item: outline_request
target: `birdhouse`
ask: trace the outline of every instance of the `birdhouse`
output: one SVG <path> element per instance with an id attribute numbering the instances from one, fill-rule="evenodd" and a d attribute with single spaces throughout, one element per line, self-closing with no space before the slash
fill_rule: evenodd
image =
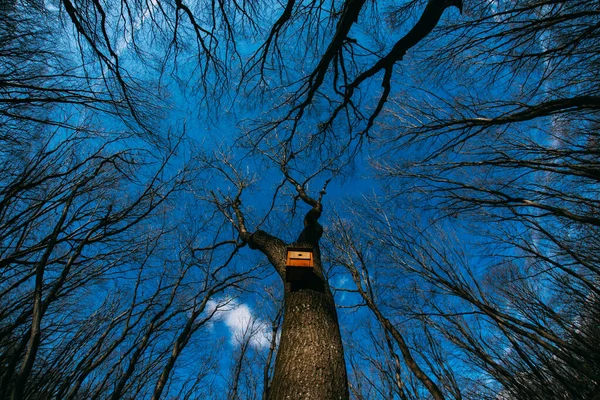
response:
<path id="1" fill-rule="evenodd" d="M 314 262 L 312 249 L 308 248 L 292 247 L 287 247 L 286 272 L 286 281 L 301 280 L 313 271 Z"/>
<path id="2" fill-rule="evenodd" d="M 304 267 L 313 268 L 313 254 L 311 249 L 307 248 L 291 247 L 287 247 L 287 254 L 286 267 Z"/>

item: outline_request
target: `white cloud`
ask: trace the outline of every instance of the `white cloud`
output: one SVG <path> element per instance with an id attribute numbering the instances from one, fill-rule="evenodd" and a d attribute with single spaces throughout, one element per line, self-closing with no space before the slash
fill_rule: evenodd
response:
<path id="1" fill-rule="evenodd" d="M 271 335 L 271 329 L 268 323 L 253 315 L 250 307 L 233 299 L 226 299 L 222 301 L 209 300 L 206 307 L 208 313 L 217 309 L 215 316 L 215 321 L 223 322 L 228 329 L 230 334 L 230 343 L 236 347 L 239 343 L 250 335 L 251 336 L 250 343 L 253 347 L 260 348 L 264 348 L 269 346 Z"/>

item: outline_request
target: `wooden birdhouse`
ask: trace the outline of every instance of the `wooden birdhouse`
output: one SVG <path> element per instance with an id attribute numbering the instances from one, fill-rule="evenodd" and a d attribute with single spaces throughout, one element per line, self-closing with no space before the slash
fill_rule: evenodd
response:
<path id="1" fill-rule="evenodd" d="M 300 280 L 312 273 L 314 264 L 313 253 L 311 248 L 290 247 L 287 248 L 286 271 L 286 281 Z"/>

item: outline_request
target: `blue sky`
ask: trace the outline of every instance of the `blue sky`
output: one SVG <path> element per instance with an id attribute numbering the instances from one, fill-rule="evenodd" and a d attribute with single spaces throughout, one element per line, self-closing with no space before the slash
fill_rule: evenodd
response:
<path id="1" fill-rule="evenodd" d="M 131 20 L 119 17 L 120 8 L 107 3 L 108 45 L 100 34 L 99 51 L 106 57 L 102 62 L 71 24 L 63 4 L 46 1 L 47 22 L 63 29 L 53 45 L 59 48 L 66 65 L 75 64 L 73 82 L 90 85 L 98 97 L 105 98 L 109 87 L 121 106 L 127 103 L 123 91 L 115 83 L 117 63 L 134 99 L 138 99 L 141 124 L 125 111 L 120 117 L 82 105 L 61 105 L 52 110 L 53 119 L 88 125 L 92 133 L 76 156 L 83 156 L 105 141 L 110 143 L 106 152 L 129 151 L 138 162 L 147 164 L 123 173 L 123 181 L 106 188 L 106 195 L 80 208 L 110 213 L 108 204 L 125 204 L 143 190 L 166 158 L 170 162 L 157 174 L 165 189 L 180 179 L 186 183 L 135 230 L 121 238 L 131 242 L 132 259 L 119 265 L 95 292 L 124 306 L 132 297 L 151 298 L 156 288 L 165 285 L 159 295 L 168 298 L 169 283 L 181 271 L 190 268 L 174 301 L 182 307 L 172 320 L 180 323 L 196 309 L 189 305 L 203 297 L 202 284 L 251 271 L 251 278 L 212 297 L 200 315 L 207 316 L 221 303 L 221 308 L 193 340 L 193 347 L 203 355 L 215 386 L 226 387 L 245 332 L 254 330 L 248 364 L 249 376 L 259 378 L 282 286 L 263 255 L 246 247 L 234 251 L 235 230 L 227 203 L 237 192 L 240 181 L 248 182 L 241 199 L 249 230 L 264 229 L 292 243 L 303 228 L 302 219 L 309 206 L 295 199 L 295 188 L 284 180 L 278 162 L 285 158 L 292 176 L 300 181 L 312 176 L 306 188 L 314 198 L 330 178 L 323 201 L 323 255 L 327 260 L 341 227 L 349 227 L 370 261 L 368 273 L 385 310 L 419 342 L 418 323 L 400 313 L 409 295 L 426 305 L 429 298 L 441 298 L 450 309 L 460 303 L 410 269 L 424 243 L 431 241 L 431 249 L 440 251 L 428 261 L 440 261 L 447 251 L 459 274 L 472 274 L 467 280 L 493 280 L 494 267 L 501 272 L 509 269 L 502 259 L 513 258 L 515 270 L 528 269 L 528 259 L 514 246 L 500 246 L 489 237 L 518 241 L 554 258 L 550 243 L 529 232 L 526 224 L 501 223 L 511 210 L 494 214 L 485 208 L 445 215 L 444 199 L 431 189 L 452 187 L 452 180 L 509 191 L 526 187 L 543 198 L 548 192 L 534 192 L 540 183 L 552 182 L 550 173 L 538 172 L 516 176 L 507 184 L 513 170 L 479 166 L 511 143 L 535 143 L 544 148 L 559 149 L 562 137 L 561 118 L 537 120 L 464 141 L 425 162 L 421 159 L 458 138 L 459 131 L 418 131 L 421 124 L 462 111 L 466 117 L 484 118 L 510 110 L 502 101 L 514 98 L 535 101 L 551 96 L 558 89 L 549 82 L 537 87 L 545 61 L 532 71 L 488 68 L 488 63 L 498 62 L 510 44 L 504 38 L 489 40 L 499 54 L 485 55 L 486 48 L 462 48 L 457 60 L 438 60 L 435 56 L 447 45 L 460 45 L 463 35 L 485 34 L 485 26 L 479 31 L 443 31 L 450 21 L 471 19 L 469 7 L 461 17 L 455 9 L 446 10 L 436 33 L 410 51 L 395 67 L 389 101 L 369 134 L 360 134 L 382 93 L 383 70 L 357 87 L 347 115 L 342 111 L 327 130 L 325 123 L 343 100 L 346 83 L 340 77 L 346 72 L 350 80 L 378 60 L 412 26 L 425 2 L 416 2 L 399 27 L 393 25 L 393 11 L 386 20 L 381 13 L 400 8 L 405 2 L 372 3 L 362 11 L 340 56 L 346 57 L 347 71 L 330 67 L 319 90 L 311 92 L 314 72 L 333 34 L 340 3 L 322 2 L 322 15 L 307 11 L 286 26 L 280 37 L 280 57 L 267 58 L 262 82 L 256 68 L 243 81 L 240 75 L 245 62 L 263 43 L 284 5 L 276 2 L 261 4 L 255 18 L 257 25 L 246 24 L 235 32 L 238 55 L 226 43 L 224 24 L 215 28 L 219 47 L 206 31 L 197 36 L 182 9 L 176 24 L 163 18 L 158 1 L 133 3 Z M 352 307 L 361 303 L 349 273 L 342 266 L 330 262 L 330 284 L 336 291 L 343 336 L 357 342 L 348 357 L 362 357 L 371 378 L 378 379 L 376 368 L 365 357 L 381 343 L 374 341 L 374 321 L 365 309 Z M 213 22 L 205 3 L 186 2 L 205 26 Z M 156 250 L 134 246 L 161 229 L 166 230 L 156 241 Z M 187 355 L 180 368 L 187 373 L 194 369 L 194 355 Z M 55 132 L 56 146 L 67 140 L 71 127 Z M 108 243 L 92 249 L 99 254 L 123 243 Z M 542 36 L 532 47 L 546 50 L 549 36 Z M 58 268 L 45 275 L 48 280 L 56 279 L 62 271 Z M 105 298 L 88 298 L 87 303 L 99 307 Z M 471 167 L 450 168 L 461 161 L 473 161 Z M 213 63 L 202 45 L 222 59 Z M 500 303 L 508 311 L 520 312 L 512 304 Z M 520 208 L 538 218 L 541 214 L 532 208 Z M 309 106 L 302 103 L 309 92 L 314 96 Z M 89 29 L 98 28 L 98 20 L 91 20 Z M 488 2 L 492 11 L 502 3 Z M 200 250 L 218 244 L 216 251 Z M 169 345 L 162 337 L 157 346 Z M 310 7 L 308 0 L 296 6 Z M 245 18 L 236 13 L 236 23 Z"/>

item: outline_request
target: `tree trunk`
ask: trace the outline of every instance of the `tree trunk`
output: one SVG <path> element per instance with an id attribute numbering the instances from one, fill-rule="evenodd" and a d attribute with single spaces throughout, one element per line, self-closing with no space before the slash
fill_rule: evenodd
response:
<path id="1" fill-rule="evenodd" d="M 316 249 L 315 254 L 315 273 L 298 282 L 289 282 L 285 284 L 284 315 L 281 337 L 276 359 L 273 379 L 269 392 L 269 400 L 298 399 L 349 399 L 348 388 L 343 349 L 334 299 L 329 287 L 320 270 L 320 261 Z"/>
<path id="2" fill-rule="evenodd" d="M 257 249 L 265 254 L 284 282 L 284 313 L 280 343 L 277 352 L 272 383 L 268 391 L 268 400 L 302 399 L 327 400 L 349 399 L 349 395 L 343 348 L 334 299 L 322 269 L 318 242 L 323 230 L 318 221 L 321 212 L 319 203 L 305 216 L 304 228 L 298 239 L 293 245 L 309 249 L 313 252 L 314 267 L 302 275 L 301 279 L 293 280 L 286 279 L 286 253 L 287 246 L 285 242 L 260 230 L 251 234 L 244 231 L 244 237 L 251 249 Z"/>

